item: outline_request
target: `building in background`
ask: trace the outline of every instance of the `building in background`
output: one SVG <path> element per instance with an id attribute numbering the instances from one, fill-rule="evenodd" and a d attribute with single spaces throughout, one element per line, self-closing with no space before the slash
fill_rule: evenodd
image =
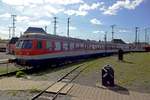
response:
<path id="1" fill-rule="evenodd" d="M 14 54 L 15 46 L 15 45 L 19 38 L 18 37 L 15 37 L 11 38 L 11 39 L 7 44 L 6 52 L 10 54 Z"/>

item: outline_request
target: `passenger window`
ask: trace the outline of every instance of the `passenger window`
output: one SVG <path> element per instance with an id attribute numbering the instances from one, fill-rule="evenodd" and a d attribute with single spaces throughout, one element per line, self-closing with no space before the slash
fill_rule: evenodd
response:
<path id="1" fill-rule="evenodd" d="M 49 41 L 47 41 L 46 44 L 46 49 L 52 50 L 52 43 Z"/>
<path id="2" fill-rule="evenodd" d="M 70 46 L 70 50 L 74 50 L 74 43 L 71 43 Z"/>
<path id="3" fill-rule="evenodd" d="M 68 50 L 68 43 L 63 43 L 63 50 Z"/>
<path id="4" fill-rule="evenodd" d="M 84 44 L 82 42 L 80 45 L 80 48 L 84 48 Z"/>
<path id="5" fill-rule="evenodd" d="M 37 48 L 40 49 L 42 48 L 42 42 L 43 41 L 39 40 L 37 42 Z"/>
<path id="6" fill-rule="evenodd" d="M 80 48 L 80 44 L 78 43 L 76 43 L 76 49 L 79 49 Z"/>
<path id="7" fill-rule="evenodd" d="M 61 50 L 61 43 L 59 42 L 55 42 L 55 50 Z"/>

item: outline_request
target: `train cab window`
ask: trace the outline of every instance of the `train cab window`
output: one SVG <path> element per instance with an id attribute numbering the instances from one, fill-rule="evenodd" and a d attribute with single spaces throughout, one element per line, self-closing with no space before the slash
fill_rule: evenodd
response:
<path id="1" fill-rule="evenodd" d="M 16 48 L 19 48 L 20 41 L 19 40 L 16 44 Z"/>
<path id="2" fill-rule="evenodd" d="M 22 44 L 22 48 L 27 49 L 31 49 L 32 47 L 32 40 L 24 40 Z"/>
<path id="3" fill-rule="evenodd" d="M 42 40 L 38 40 L 37 43 L 37 47 L 38 49 L 42 49 Z"/>
<path id="4" fill-rule="evenodd" d="M 55 42 L 55 49 L 53 50 L 61 50 L 61 42 L 57 42 L 59 41 Z"/>
<path id="5" fill-rule="evenodd" d="M 23 40 L 19 40 L 16 44 L 16 48 L 22 48 Z"/>
<path id="6" fill-rule="evenodd" d="M 46 49 L 52 50 L 52 43 L 50 41 L 46 41 Z"/>

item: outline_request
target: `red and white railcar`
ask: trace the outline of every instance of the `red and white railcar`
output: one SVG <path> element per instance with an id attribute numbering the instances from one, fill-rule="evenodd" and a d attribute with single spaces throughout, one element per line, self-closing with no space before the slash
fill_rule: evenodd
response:
<path id="1" fill-rule="evenodd" d="M 122 44 L 115 44 L 110 42 L 104 43 L 106 42 L 101 42 L 86 40 L 79 39 L 73 38 L 70 37 L 70 38 L 54 35 L 48 34 L 41 28 L 30 27 L 23 33 L 25 34 L 21 36 L 16 44 L 15 55 L 16 55 L 17 63 L 21 65 L 26 65 L 30 66 L 43 65 L 44 64 L 48 65 L 52 63 L 64 62 L 64 61 L 80 59 L 81 58 L 95 57 L 100 56 L 110 55 L 117 52 L 119 48 L 121 48 L 125 51 L 128 51 L 129 49 L 129 45 L 125 44 L 121 45 Z"/>

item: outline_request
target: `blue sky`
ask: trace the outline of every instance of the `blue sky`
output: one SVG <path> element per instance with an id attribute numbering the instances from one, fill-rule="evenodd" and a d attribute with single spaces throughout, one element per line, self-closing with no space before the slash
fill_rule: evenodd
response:
<path id="1" fill-rule="evenodd" d="M 0 38 L 8 38 L 8 27 L 12 25 L 12 21 L 11 14 L 15 14 L 17 15 L 16 20 L 16 36 L 20 36 L 20 32 L 24 32 L 25 31 L 27 27 L 31 26 L 42 27 L 47 26 L 47 30 L 49 34 L 53 34 L 53 18 L 54 16 L 58 17 L 57 21 L 58 21 L 57 25 L 58 29 L 57 30 L 57 34 L 62 36 L 66 36 L 67 17 L 71 17 L 70 30 L 70 36 L 72 37 L 84 39 L 99 40 L 99 39 L 103 41 L 105 32 L 107 32 L 108 40 L 111 40 L 111 29 L 110 25 L 116 24 L 114 25 L 116 25 L 114 29 L 115 33 L 114 37 L 116 38 L 120 38 L 127 42 L 131 42 L 134 41 L 135 33 L 135 28 L 136 26 L 140 27 L 139 33 L 140 41 L 144 41 L 144 29 L 148 27 L 148 32 L 150 35 L 149 31 L 150 23 L 149 19 L 150 17 L 150 0 L 0 0 Z"/>

